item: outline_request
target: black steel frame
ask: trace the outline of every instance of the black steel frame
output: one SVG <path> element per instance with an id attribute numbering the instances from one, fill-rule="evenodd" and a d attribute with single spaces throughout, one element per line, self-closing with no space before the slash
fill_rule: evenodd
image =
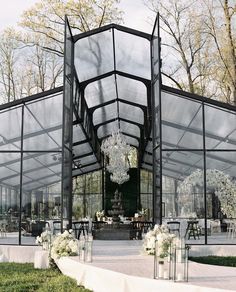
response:
<path id="1" fill-rule="evenodd" d="M 18 189 L 19 196 L 18 200 L 19 204 L 19 226 L 18 233 L 19 235 L 18 240 L 18 244 L 21 245 L 22 243 L 21 232 L 22 234 L 21 227 L 21 221 L 22 205 L 23 193 L 22 189 L 27 183 L 23 183 L 23 175 L 31 172 L 35 169 L 28 171 L 23 170 L 24 159 L 30 159 L 40 157 L 40 155 L 51 153 L 53 154 L 57 153 L 62 154 L 62 149 L 58 150 L 58 148 L 54 150 L 24 150 L 24 139 L 32 137 L 42 132 L 47 133 L 47 131 L 41 131 L 31 134 L 24 135 L 24 129 L 25 109 L 27 105 L 38 100 L 44 100 L 50 98 L 59 94 L 63 92 L 63 87 L 59 87 L 45 92 L 39 93 L 22 99 L 16 100 L 12 102 L 6 104 L 0 105 L 0 111 L 17 108 L 21 108 L 21 121 L 19 121 L 21 125 L 20 136 L 14 139 L 7 140 L 8 143 L 13 143 L 17 141 L 21 142 L 19 150 L 0 150 L 0 154 L 17 153 L 19 154 L 19 158 L 8 162 L 3 165 L 6 166 L 20 161 L 20 166 L 19 170 L 16 174 L 4 177 L 1 181 L 5 187 L 9 187 L 11 189 Z M 19 176 L 19 185 L 12 186 L 8 186 L 4 181 L 5 180 L 13 178 Z M 42 164 L 42 168 L 46 168 L 52 165 L 46 166 Z M 32 154 L 33 155 L 28 155 L 27 158 L 23 156 L 26 154 Z M 29 183 L 35 181 L 32 179 Z M 62 181 L 59 178 L 58 181 Z M 43 187 L 47 185 L 42 185 Z M 34 170 L 38 170 L 38 168 Z"/>
<path id="2" fill-rule="evenodd" d="M 165 152 L 178 152 L 183 151 L 203 154 L 204 181 L 205 230 L 207 226 L 206 193 L 206 166 L 208 154 L 214 152 L 236 152 L 236 150 L 222 149 L 218 150 L 214 149 L 208 149 L 206 146 L 206 138 L 208 135 L 205 128 L 205 106 L 219 107 L 221 110 L 230 111 L 236 113 L 236 107 L 234 106 L 166 86 L 162 84 L 161 75 L 160 37 L 159 22 L 159 15 L 157 15 L 152 35 L 147 34 L 115 24 L 111 24 L 88 32 L 73 36 L 71 32 L 69 23 L 67 17 L 65 21 L 67 27 L 65 30 L 65 58 L 67 57 L 66 46 L 66 41 L 68 41 L 68 29 L 70 34 L 69 40 L 72 46 L 71 51 L 71 73 L 66 77 L 66 59 L 65 60 L 64 81 L 64 86 L 9 103 L 0 106 L 0 111 L 19 106 L 22 108 L 21 142 L 21 146 L 19 150 L 15 151 L 2 150 L 0 153 L 19 153 L 21 165 L 20 170 L 20 211 L 22 208 L 23 163 L 24 153 L 32 153 L 36 156 L 45 153 L 53 153 L 57 152 L 62 154 L 62 194 L 67 190 L 69 202 L 68 207 L 68 211 L 69 227 L 71 227 L 72 217 L 72 170 L 78 175 L 77 169 L 72 168 L 73 161 L 92 155 L 96 156 L 94 162 L 83 165 L 84 168 L 90 166 L 97 166 L 91 171 L 104 170 L 103 158 L 100 152 L 100 147 L 101 139 L 105 138 L 98 139 L 97 134 L 97 130 L 99 127 L 117 120 L 133 124 L 139 127 L 140 131 L 139 137 L 125 133 L 124 134 L 138 140 L 139 144 L 138 150 L 139 162 L 139 170 L 143 161 L 144 155 L 148 155 L 152 156 L 152 163 L 144 162 L 148 166 L 152 167 L 153 177 L 153 202 L 154 222 L 162 223 L 163 212 L 162 207 L 163 198 L 162 183 L 163 172 L 165 169 L 162 158 Z M 73 52 L 74 44 L 81 39 L 111 29 L 114 35 L 115 29 L 144 38 L 150 42 L 151 62 L 151 80 L 119 71 L 114 66 L 114 70 L 105 74 L 80 82 L 78 78 L 74 64 L 74 56 Z M 23 149 L 24 113 L 25 104 L 32 101 L 61 93 L 64 88 L 63 121 L 62 125 L 63 131 L 63 146 L 61 150 L 41 151 L 27 151 Z M 166 144 L 162 136 L 162 127 L 166 122 L 162 120 L 162 92 L 170 93 L 180 97 L 199 102 L 202 108 L 203 129 L 201 134 L 203 146 L 201 149 L 188 149 L 170 144 L 168 150 L 164 147 Z M 147 92 L 147 106 L 120 99 L 118 93 L 115 99 L 93 107 L 89 108 L 85 98 L 86 87 L 93 82 L 112 75 L 118 75 L 136 80 L 141 82 L 146 86 Z M 140 123 L 120 117 L 104 121 L 96 125 L 93 124 L 92 115 L 95 110 L 115 102 L 122 102 L 141 109 L 144 114 L 144 124 Z M 82 141 L 73 141 L 72 127 L 77 125 L 78 125 L 86 138 Z M 86 143 L 90 147 L 89 152 L 82 154 L 73 156 L 73 148 Z M 65 169 L 65 151 L 68 151 L 70 168 Z M 70 121 L 66 121 L 66 115 L 65 108 L 69 103 Z M 66 126 L 70 126 L 69 141 L 65 141 Z M 146 149 L 148 142 L 152 142 L 152 153 L 148 152 Z M 154 61 L 158 61 L 158 73 L 154 72 Z M 19 244 L 21 244 L 21 218 L 19 224 Z M 69 80 L 70 85 L 69 92 L 66 92 L 66 82 Z M 113 39 L 113 46 L 114 64 L 116 56 L 115 51 L 114 38 Z M 154 49 L 157 49 L 158 60 L 154 60 Z M 158 40 L 158 47 L 153 47 L 154 38 Z M 61 199 L 62 215 L 63 209 L 64 199 L 62 195 Z M 205 244 L 207 244 L 207 234 L 205 231 Z M 158 110 L 158 125 L 155 119 Z M 157 91 L 155 91 L 154 86 L 158 82 Z M 82 169 L 80 174 L 88 173 Z M 157 35 L 154 35 L 154 29 L 157 29 Z M 231 140 L 232 144 L 236 145 L 236 141 Z M 75 117 L 74 122 L 72 119 L 73 113 Z M 178 125 L 171 125 L 174 127 L 181 127 Z M 105 189 L 103 180 L 103 191 Z M 173 178 L 178 179 L 178 177 L 173 176 Z M 104 193 L 103 195 L 103 205 L 104 203 Z M 151 138 L 151 129 L 153 129 Z M 63 215 L 61 221 L 63 224 Z"/>

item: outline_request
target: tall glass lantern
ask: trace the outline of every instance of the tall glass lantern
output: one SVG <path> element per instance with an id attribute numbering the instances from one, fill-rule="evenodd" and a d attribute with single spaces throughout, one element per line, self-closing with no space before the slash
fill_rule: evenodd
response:
<path id="1" fill-rule="evenodd" d="M 155 243 L 154 262 L 154 279 L 156 279 L 169 280 L 173 278 L 173 261 L 172 246 L 169 247 L 169 250 L 168 255 L 164 256 L 166 257 L 160 257 L 159 255 L 158 248 L 158 240 L 156 240 Z"/>
<path id="2" fill-rule="evenodd" d="M 175 247 L 174 252 L 173 275 L 173 280 L 176 282 L 188 282 L 188 262 L 189 250 L 189 246 L 181 244 L 180 245 L 176 244 Z"/>

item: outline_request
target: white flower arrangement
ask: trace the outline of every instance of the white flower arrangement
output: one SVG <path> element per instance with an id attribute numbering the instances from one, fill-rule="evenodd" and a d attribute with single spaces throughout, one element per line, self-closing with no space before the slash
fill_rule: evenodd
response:
<path id="1" fill-rule="evenodd" d="M 96 217 L 99 218 L 103 217 L 105 214 L 104 210 L 100 211 L 97 211 L 96 213 Z"/>
<path id="2" fill-rule="evenodd" d="M 78 255 L 78 241 L 74 236 L 73 231 L 71 228 L 69 231 L 65 230 L 64 233 L 56 235 L 53 240 L 52 244 L 51 253 L 51 258 L 55 260 L 63 256 L 73 256 Z"/>
<path id="3" fill-rule="evenodd" d="M 138 211 L 138 213 L 140 216 L 144 216 L 148 215 L 148 209 L 141 208 L 143 209 L 140 211 Z"/>
<path id="4" fill-rule="evenodd" d="M 236 218 L 236 184 L 231 179 L 229 175 L 227 175 L 223 172 L 216 169 L 206 169 L 206 184 L 208 189 L 214 190 L 220 201 L 221 205 L 221 209 L 224 214 L 229 218 Z M 202 170 L 198 169 L 190 175 L 184 179 L 184 180 L 180 185 L 177 190 L 179 194 L 183 195 L 187 195 L 192 193 L 193 187 L 203 187 L 204 179 L 204 174 Z"/>
<path id="5" fill-rule="evenodd" d="M 155 253 L 155 244 L 157 240 L 157 256 L 161 258 L 164 258 L 169 255 L 169 249 L 171 244 L 176 236 L 177 235 L 169 233 L 169 230 L 166 225 L 155 225 L 153 230 L 149 231 L 146 235 L 144 239 L 143 248 L 144 252 L 149 255 L 154 255 Z"/>
<path id="6" fill-rule="evenodd" d="M 36 244 L 43 246 L 44 249 L 49 249 L 51 244 L 51 231 L 47 230 L 45 230 L 45 231 L 41 233 L 41 235 L 36 237 Z"/>

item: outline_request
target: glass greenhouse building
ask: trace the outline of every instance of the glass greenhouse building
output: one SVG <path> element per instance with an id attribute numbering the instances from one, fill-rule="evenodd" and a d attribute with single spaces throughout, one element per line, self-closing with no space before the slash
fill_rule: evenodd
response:
<path id="1" fill-rule="evenodd" d="M 36 237 L 46 225 L 54 224 L 53 228 L 71 227 L 74 220 L 82 217 L 93 218 L 97 210 L 109 210 L 111 197 L 117 185 L 111 182 L 106 170 L 106 163 L 100 149 L 102 140 L 118 130 L 125 136 L 128 144 L 132 146 L 134 159 L 130 169 L 130 181 L 125 183 L 121 187 L 124 199 L 125 215 L 130 218 L 142 208 L 148 209 L 147 220 L 157 223 L 165 223 L 169 221 L 178 221 L 181 225 L 180 231 L 183 236 L 190 235 L 188 228 L 191 221 L 197 221 L 199 233 L 186 237 L 190 244 L 236 244 L 236 107 L 203 97 L 162 85 L 161 74 L 160 43 L 158 21 L 155 23 L 152 35 L 114 24 L 109 25 L 78 35 L 72 35 L 68 21 L 66 21 L 65 34 L 64 86 L 0 106 L 0 244 L 33 245 Z"/>

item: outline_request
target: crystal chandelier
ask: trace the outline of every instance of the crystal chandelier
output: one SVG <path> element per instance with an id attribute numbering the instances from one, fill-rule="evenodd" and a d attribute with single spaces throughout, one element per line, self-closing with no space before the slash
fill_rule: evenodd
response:
<path id="1" fill-rule="evenodd" d="M 130 145 L 128 145 L 126 141 L 124 136 L 119 131 L 113 134 L 102 142 L 101 149 L 105 156 L 107 156 L 109 161 L 107 166 L 107 170 L 111 173 L 110 177 L 111 181 L 118 183 L 120 185 L 129 180 L 129 176 L 127 173 L 129 169 L 128 156 L 129 153 L 131 149 Z"/>

